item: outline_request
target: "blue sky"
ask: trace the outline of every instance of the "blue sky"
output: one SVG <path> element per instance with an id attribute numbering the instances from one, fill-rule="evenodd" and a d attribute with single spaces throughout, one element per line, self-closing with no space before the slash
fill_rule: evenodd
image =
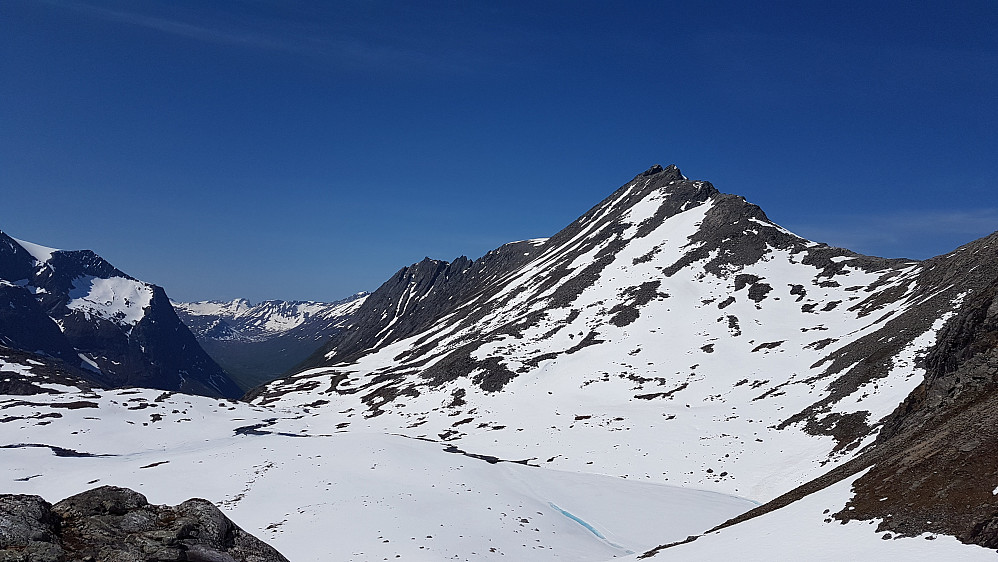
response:
<path id="1" fill-rule="evenodd" d="M 759 204 L 773 220 L 805 237 L 875 255 L 922 258 L 940 254 L 998 228 L 998 2 L 977 2 L 394 2 L 4 0 L 0 9 L 0 228 L 12 236 L 56 247 L 93 249 L 133 276 L 162 285 L 174 299 L 336 299 L 360 290 L 373 290 L 400 267 L 424 258 L 476 257 L 507 241 L 551 235 L 631 178 L 654 163 L 679 165 L 686 175 Z"/>

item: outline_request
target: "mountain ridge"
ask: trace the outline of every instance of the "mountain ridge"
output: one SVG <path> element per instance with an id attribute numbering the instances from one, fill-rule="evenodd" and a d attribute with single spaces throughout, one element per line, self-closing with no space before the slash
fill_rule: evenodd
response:
<path id="1" fill-rule="evenodd" d="M 542 401 L 521 393 L 549 377 L 563 381 L 549 392 L 575 385 L 586 396 L 594 385 L 614 388 L 618 406 L 665 401 L 670 419 L 701 418 L 694 412 L 675 411 L 670 404 L 702 401 L 705 394 L 739 412 L 755 410 L 774 440 L 787 433 L 804 442 L 825 443 L 807 461 L 787 464 L 800 472 L 789 481 L 799 484 L 849 459 L 875 438 L 883 419 L 916 384 L 921 357 L 961 298 L 994 280 L 994 268 L 978 267 L 958 285 L 949 282 L 978 257 L 959 251 L 927 261 L 878 258 L 805 240 L 771 222 L 762 210 L 739 196 L 720 193 L 711 183 L 687 179 L 676 166 L 654 166 L 637 176 L 549 239 L 507 244 L 476 260 L 426 260 L 399 270 L 358 309 L 354 323 L 312 356 L 297 373 L 249 392 L 246 399 L 260 405 L 329 401 L 311 412 L 316 418 L 380 428 L 401 427 L 409 435 L 458 443 L 479 453 L 510 459 L 516 442 L 561 468 L 584 469 L 554 440 L 527 445 L 525 439 L 497 447 L 489 436 L 496 428 L 506 438 L 513 419 L 498 408 L 516 399 L 504 395 L 510 384 L 531 409 L 544 408 Z M 745 493 L 731 481 L 737 470 L 689 465 L 683 483 L 720 491 Z M 757 431 L 740 431 L 731 446 L 762 464 L 770 463 Z M 541 426 L 578 432 L 581 424 L 561 423 L 547 415 Z M 612 434 L 592 427 L 582 433 L 603 434 L 597 446 L 613 450 Z M 731 380 L 724 372 L 724 363 L 745 364 L 744 375 Z M 568 365 L 597 371 L 597 377 L 569 377 Z M 594 397 L 572 400 L 582 421 Z M 722 416 L 703 423 L 727 439 Z M 642 414 L 639 422 L 664 431 L 668 425 Z M 435 412 L 448 412 L 464 423 L 453 427 Z M 688 465 L 660 452 L 659 465 Z M 689 356 L 686 373 L 670 356 Z M 635 470 L 652 472 L 654 463 L 634 462 Z M 737 469 L 738 461 L 723 460 L 717 464 Z M 775 488 L 757 479 L 750 487 Z M 652 354 L 642 363 L 631 358 Z"/>

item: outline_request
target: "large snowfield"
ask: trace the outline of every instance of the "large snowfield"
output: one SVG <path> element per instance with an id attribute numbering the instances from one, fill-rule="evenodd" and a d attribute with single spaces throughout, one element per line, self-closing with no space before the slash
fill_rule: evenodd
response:
<path id="1" fill-rule="evenodd" d="M 727 494 L 578 471 L 564 471 L 466 456 L 444 444 L 385 433 L 347 430 L 275 432 L 277 426 L 303 421 L 302 412 L 144 389 L 86 392 L 56 385 L 44 385 L 61 393 L 0 398 L 0 429 L 5 449 L 0 457 L 0 486 L 4 493 L 38 494 L 52 501 L 104 484 L 130 487 L 146 495 L 152 503 L 175 504 L 195 496 L 216 502 L 238 525 L 273 545 L 293 561 L 362 560 L 560 560 L 593 561 L 635 556 L 651 548 L 699 534 L 757 505 L 754 501 Z M 827 509 L 840 510 L 848 498 L 849 482 L 843 482 L 782 510 L 657 554 L 662 560 L 759 559 L 894 559 L 993 559 L 993 551 L 961 545 L 949 537 L 883 540 L 868 523 L 826 523 Z M 7 363 L 0 370 L 20 369 Z"/>
<path id="2" fill-rule="evenodd" d="M 4 493 L 38 494 L 53 501 L 104 483 L 133 488 L 155 503 L 174 504 L 195 496 L 215 501 L 236 522 L 296 561 L 410 559 L 602 560 L 635 552 L 700 532 L 757 505 L 750 501 L 729 495 L 599 475 L 559 471 L 505 462 L 492 462 L 445 450 L 441 444 L 389 434 L 340 432 L 308 436 L 268 433 L 269 420 L 294 414 L 239 403 L 149 390 L 122 390 L 2 399 L 4 449 L 0 462 Z"/>

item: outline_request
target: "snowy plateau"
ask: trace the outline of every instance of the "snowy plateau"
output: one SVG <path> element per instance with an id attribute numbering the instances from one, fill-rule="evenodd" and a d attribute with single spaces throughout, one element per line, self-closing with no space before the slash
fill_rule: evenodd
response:
<path id="1" fill-rule="evenodd" d="M 294 561 L 367 560 L 992 560 L 998 547 L 994 419 L 990 403 L 998 328 L 998 237 L 993 235 L 931 260 L 881 259 L 805 240 L 769 221 L 760 208 L 670 168 L 654 167 L 634 178 L 569 226 L 549 238 L 509 243 L 476 260 L 425 261 L 403 268 L 373 293 L 346 302 L 325 342 L 286 376 L 251 389 L 240 401 L 142 385 L 78 383 L 74 371 L 37 354 L 8 352 L 0 358 L 0 493 L 40 495 L 51 502 L 105 484 L 132 488 L 154 503 L 178 503 L 193 497 L 209 499 L 237 524 Z M 141 292 L 79 275 L 69 294 L 72 313 L 106 318 L 113 307 L 148 306 Z M 173 304 L 190 317 L 238 318 L 252 307 L 241 302 Z M 286 314 L 281 321 L 255 317 L 260 332 L 233 329 L 232 340 L 299 328 L 305 315 Z M 60 254 L 21 243 L 33 269 Z M 126 327 L 134 316 L 110 314 Z"/>

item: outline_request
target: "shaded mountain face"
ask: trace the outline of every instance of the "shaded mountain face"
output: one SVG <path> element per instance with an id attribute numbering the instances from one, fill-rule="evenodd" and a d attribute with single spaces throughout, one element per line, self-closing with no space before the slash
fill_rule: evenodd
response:
<path id="1" fill-rule="evenodd" d="M 951 254 L 925 261 L 875 258 L 805 240 L 771 222 L 761 210 L 738 196 L 720 193 L 709 182 L 688 180 L 676 167 L 654 167 L 639 175 L 552 238 L 510 243 L 476 260 L 424 261 L 400 270 L 358 308 L 349 326 L 306 361 L 301 371 L 249 393 L 255 404 L 306 405 L 318 425 L 371 428 L 457 443 L 462 449 L 504 458 L 533 459 L 546 465 L 688 485 L 768 500 L 854 457 L 861 447 L 874 441 L 885 417 L 922 381 L 924 356 L 939 330 L 964 299 L 995 281 L 994 257 L 981 251 L 988 240 L 977 241 Z"/>
<path id="2" fill-rule="evenodd" d="M 35 361 L 42 363 L 56 362 L 95 385 L 105 387 L 137 386 L 221 397 L 238 397 L 242 392 L 200 347 L 190 331 L 180 322 L 163 288 L 134 279 L 120 271 L 91 251 L 61 251 L 15 240 L 0 231 L 0 346 L 36 355 Z"/>
<path id="3" fill-rule="evenodd" d="M 0 345 L 0 395 L 25 396 L 40 394 L 57 394 L 61 392 L 88 392 L 95 386 L 87 381 L 88 373 L 82 369 L 52 356 L 29 352 Z"/>
<path id="4" fill-rule="evenodd" d="M 368 293 L 359 293 L 348 298 L 330 303 L 307 301 L 265 301 L 254 305 L 244 299 L 237 299 L 230 302 L 205 301 L 192 303 L 172 303 L 179 317 L 191 330 L 205 351 L 243 388 L 247 390 L 278 378 L 300 363 L 350 322 L 353 314 L 366 298 Z"/>

